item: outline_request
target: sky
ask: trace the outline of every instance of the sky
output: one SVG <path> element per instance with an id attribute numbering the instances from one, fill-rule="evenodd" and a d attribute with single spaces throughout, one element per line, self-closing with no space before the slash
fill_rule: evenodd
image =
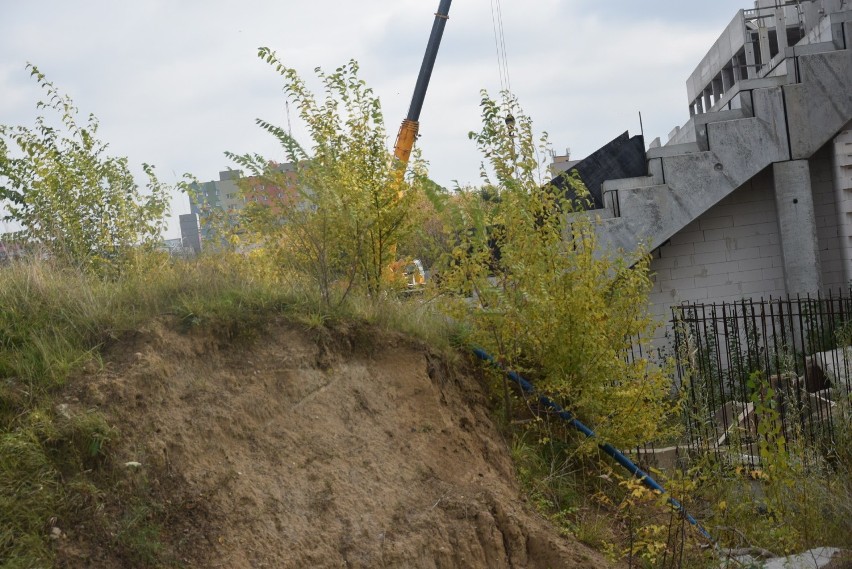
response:
<path id="1" fill-rule="evenodd" d="M 131 3 L 108 0 L 0 0 L 0 124 L 33 126 L 41 93 L 25 67 L 29 61 L 72 98 L 84 116 L 93 112 L 100 121 L 100 138 L 108 142 L 113 155 L 127 156 L 141 183 L 141 163 L 154 164 L 162 182 L 175 185 L 186 172 L 203 181 L 218 179 L 218 172 L 234 166 L 224 155 L 224 151 L 259 153 L 275 161 L 285 158 L 275 140 L 254 124 L 257 117 L 286 127 L 287 115 L 281 77 L 255 54 L 261 45 L 274 49 L 285 64 L 299 71 L 311 86 L 320 89 L 312 70 L 318 66 L 330 71 L 353 58 L 360 63 L 362 77 L 381 99 L 390 147 L 406 113 L 439 0 L 265 0 L 137 0 Z M 689 119 L 685 81 L 739 9 L 752 7 L 750 0 L 717 0 L 709 4 L 672 0 L 500 0 L 511 88 L 539 131 L 546 131 L 556 153 L 582 158 L 626 130 L 638 135 L 640 111 L 647 143 L 659 136 L 665 144 L 669 131 Z M 418 144 L 436 182 L 446 186 L 477 184 L 481 158 L 467 134 L 479 126 L 480 89 L 498 93 L 500 82 L 492 21 L 493 0 L 457 0 L 453 3 L 421 117 Z M 166 237 L 179 237 L 176 215 L 190 212 L 187 196 L 175 192 Z M 308 144 L 294 109 L 290 110 L 293 135 Z"/>

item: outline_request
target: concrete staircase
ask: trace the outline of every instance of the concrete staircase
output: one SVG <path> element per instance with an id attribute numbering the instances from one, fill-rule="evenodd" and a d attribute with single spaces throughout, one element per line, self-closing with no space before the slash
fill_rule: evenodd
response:
<path id="1" fill-rule="evenodd" d="M 603 183 L 604 209 L 594 211 L 602 218 L 597 230 L 600 245 L 611 250 L 633 251 L 641 242 L 652 251 L 736 189 L 773 163 L 808 158 L 852 121 L 852 49 L 837 49 L 837 44 L 809 45 L 805 54 L 797 55 L 796 48 L 789 48 L 786 75 L 740 81 L 738 98 L 741 108 L 697 115 L 690 120 L 689 127 L 695 129 L 694 141 L 651 148 L 647 154 L 650 175 L 646 177 L 611 180 Z M 852 22 L 845 22 L 846 46 L 852 45 Z"/>

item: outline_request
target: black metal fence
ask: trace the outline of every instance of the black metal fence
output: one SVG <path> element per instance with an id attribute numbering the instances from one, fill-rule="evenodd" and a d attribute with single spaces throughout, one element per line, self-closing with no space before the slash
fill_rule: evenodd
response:
<path id="1" fill-rule="evenodd" d="M 673 308 L 672 331 L 677 372 L 685 416 L 686 441 L 674 451 L 714 455 L 724 462 L 755 467 L 761 463 L 761 445 L 795 445 L 803 458 L 830 455 L 843 429 L 848 429 L 852 391 L 852 295 L 847 292 L 835 295 L 710 304 L 685 303 Z"/>

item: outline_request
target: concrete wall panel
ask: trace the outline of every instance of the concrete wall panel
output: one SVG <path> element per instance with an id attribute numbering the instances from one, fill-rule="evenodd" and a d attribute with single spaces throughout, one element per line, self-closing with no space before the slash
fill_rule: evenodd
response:
<path id="1" fill-rule="evenodd" d="M 799 57 L 798 61 L 801 83 L 783 87 L 785 96 L 792 151 L 792 159 L 805 159 L 810 157 L 839 132 L 844 125 L 852 119 L 852 50 L 841 51 Z"/>
<path id="2" fill-rule="evenodd" d="M 838 212 L 837 196 L 835 190 L 833 166 L 832 160 L 833 144 L 828 143 L 809 160 L 819 248 L 823 290 L 843 288 L 845 284 L 843 261 L 844 256 L 842 234 Z"/>

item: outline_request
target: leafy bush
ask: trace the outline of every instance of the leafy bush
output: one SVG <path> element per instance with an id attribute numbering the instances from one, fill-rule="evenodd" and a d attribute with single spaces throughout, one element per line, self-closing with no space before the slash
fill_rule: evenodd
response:
<path id="1" fill-rule="evenodd" d="M 82 125 L 78 121 L 78 111 L 70 97 L 62 94 L 34 65 L 27 65 L 45 94 L 45 101 L 40 101 L 36 107 L 53 111 L 59 116 L 59 125 L 54 125 L 44 116 L 37 117 L 35 128 L 0 125 L 0 200 L 6 201 L 7 216 L 3 219 L 23 226 L 22 238 L 26 243 L 44 248 L 48 253 L 85 270 L 101 274 L 114 273 L 128 263 L 139 246 L 152 246 L 159 241 L 167 204 L 168 189 L 158 181 L 152 166 L 145 164 L 143 168 L 148 178 L 147 193 L 143 193 L 134 181 L 127 159 L 107 155 L 108 145 L 97 138 L 98 120 L 91 114 Z"/>
<path id="2" fill-rule="evenodd" d="M 515 100 L 509 97 L 502 106 L 483 93 L 482 108 L 483 130 L 471 134 L 488 162 L 482 167 L 484 187 L 462 191 L 448 209 L 449 225 L 455 225 L 456 240 L 446 254 L 439 275 L 452 315 L 469 325 L 471 340 L 494 354 L 512 368 L 528 374 L 542 392 L 559 397 L 606 440 L 625 447 L 655 438 L 670 407 L 670 378 L 646 358 L 627 359 L 631 343 L 652 337 L 655 324 L 648 312 L 647 294 L 651 287 L 647 257 L 641 255 L 632 267 L 619 252 L 601 251 L 595 236 L 595 219 L 578 209 L 584 205 L 567 197 L 544 179 L 538 157 L 545 155 L 544 138 L 536 144 L 530 119 L 522 113 Z M 567 180 L 579 196 L 587 194 L 578 179 Z M 514 121 L 503 121 L 505 115 L 514 115 Z"/>
<path id="3" fill-rule="evenodd" d="M 405 179 L 402 165 L 395 161 L 386 146 L 386 133 L 379 100 L 358 76 L 359 67 L 353 60 L 329 74 L 315 69 L 324 87 L 323 99 L 318 98 L 294 69 L 288 68 L 268 48 L 261 48 L 258 54 L 284 78 L 284 91 L 294 104 L 311 137 L 311 148 L 305 148 L 284 129 L 258 119 L 259 126 L 278 139 L 296 172 L 283 172 L 273 163 L 259 155 L 228 155 L 253 175 L 242 189 L 245 196 L 258 184 L 280 189 L 282 197 L 273 204 L 249 201 L 240 218 L 240 226 L 248 242 L 259 241 L 287 273 L 307 276 L 319 289 L 328 305 L 342 303 L 353 289 L 362 289 L 376 297 L 389 284 L 389 269 L 396 261 L 400 243 L 412 233 L 416 220 L 414 203 L 420 198 L 419 184 L 423 177 L 423 166 L 415 160 L 413 170 L 420 174 Z"/>

